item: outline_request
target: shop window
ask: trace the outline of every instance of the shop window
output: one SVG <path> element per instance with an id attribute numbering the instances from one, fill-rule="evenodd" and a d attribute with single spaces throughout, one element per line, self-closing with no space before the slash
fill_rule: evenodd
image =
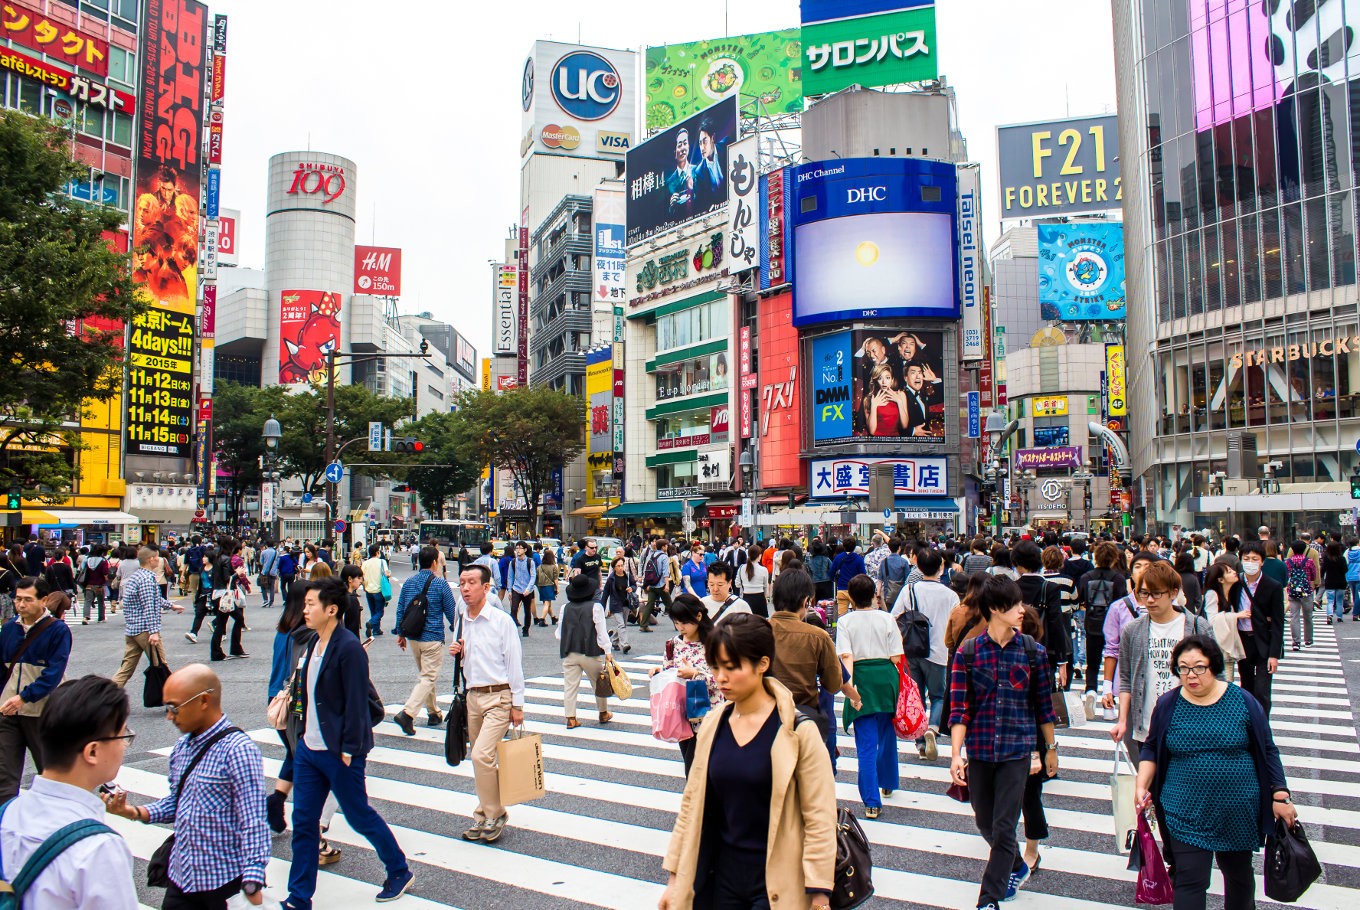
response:
<path id="1" fill-rule="evenodd" d="M 88 105 L 82 105 L 79 110 L 79 129 L 83 134 L 102 140 L 104 136 L 105 120 L 105 112 Z"/>
<path id="2" fill-rule="evenodd" d="M 657 401 L 724 389 L 729 385 L 729 367 L 726 352 L 718 353 L 658 367 L 655 375 Z"/>
<path id="3" fill-rule="evenodd" d="M 18 80 L 17 108 L 22 112 L 37 116 L 41 113 L 43 89 L 40 84 L 27 80 Z"/>

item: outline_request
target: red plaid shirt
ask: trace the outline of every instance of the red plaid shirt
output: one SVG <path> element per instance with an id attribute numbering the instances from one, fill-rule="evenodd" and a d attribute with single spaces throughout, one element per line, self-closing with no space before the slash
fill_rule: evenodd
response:
<path id="1" fill-rule="evenodd" d="M 976 649 L 972 662 L 972 685 L 961 648 L 955 656 L 951 672 L 950 726 L 966 724 L 965 743 L 970 760 L 997 762 L 1026 759 L 1037 746 L 1037 726 L 1057 721 L 1050 698 L 1031 696 L 1031 666 L 1023 643 L 1017 634 L 1003 649 L 984 631 L 976 640 Z M 1036 642 L 1034 664 L 1044 673 L 1049 665 L 1045 648 Z M 1036 694 L 1047 695 L 1051 690 L 1051 684 L 1038 679 Z M 1036 702 L 1040 714 L 1036 719 L 1034 707 Z"/>

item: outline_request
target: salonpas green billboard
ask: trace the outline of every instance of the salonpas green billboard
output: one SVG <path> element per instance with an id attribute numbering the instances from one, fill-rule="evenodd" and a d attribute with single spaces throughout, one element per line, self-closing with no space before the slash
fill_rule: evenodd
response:
<path id="1" fill-rule="evenodd" d="M 764 114 L 802 111 L 802 91 L 800 83 L 802 48 L 799 28 L 649 48 L 646 52 L 646 127 L 649 132 L 664 129 L 691 115 L 735 94 L 740 94 L 739 107 L 744 107 L 753 99 L 759 99 Z"/>
<path id="2" fill-rule="evenodd" d="M 801 29 L 803 48 L 802 83 L 804 95 L 813 96 L 835 92 L 856 84 L 867 87 L 875 87 L 934 79 L 938 74 L 936 54 L 936 31 L 934 6 L 926 6 L 881 14 L 806 24 Z"/>

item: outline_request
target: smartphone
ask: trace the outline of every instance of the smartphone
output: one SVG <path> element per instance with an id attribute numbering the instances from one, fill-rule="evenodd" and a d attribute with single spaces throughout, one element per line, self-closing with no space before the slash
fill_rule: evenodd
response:
<path id="1" fill-rule="evenodd" d="M 107 782 L 98 786 L 98 793 L 112 797 L 116 796 L 121 792 L 121 788 L 114 782 Z"/>
<path id="2" fill-rule="evenodd" d="M 373 634 L 369 634 L 361 643 L 362 647 L 366 648 L 373 642 L 374 638 Z"/>

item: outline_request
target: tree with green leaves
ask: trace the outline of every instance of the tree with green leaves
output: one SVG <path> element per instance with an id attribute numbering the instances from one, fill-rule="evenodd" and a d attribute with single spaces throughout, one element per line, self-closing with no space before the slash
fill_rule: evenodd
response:
<path id="1" fill-rule="evenodd" d="M 324 387 L 318 390 L 307 390 L 286 395 L 277 415 L 284 435 L 280 447 L 282 473 L 301 478 L 304 491 L 320 493 L 324 484 L 326 430 L 326 396 Z M 411 407 L 410 399 L 378 396 L 363 385 L 336 385 L 335 392 L 335 438 L 337 448 L 354 438 L 367 438 L 368 422 L 380 421 L 390 429 L 409 418 Z M 342 461 L 359 447 L 365 461 L 383 466 L 375 468 L 356 468 L 355 473 L 371 476 L 389 476 L 394 468 L 410 462 L 408 457 L 380 452 L 369 453 L 360 441 L 346 449 Z"/>
<path id="2" fill-rule="evenodd" d="M 546 387 L 528 386 L 497 393 L 478 390 L 463 393 L 459 398 L 457 436 L 460 446 L 474 455 L 477 464 L 490 464 L 509 470 L 526 497 L 530 522 L 539 532 L 541 497 L 550 491 L 554 472 L 579 456 L 585 449 L 584 432 L 585 404 L 582 399 Z"/>
<path id="3" fill-rule="evenodd" d="M 0 485 L 48 503 L 65 500 L 78 473 L 76 458 L 82 446 L 78 430 L 82 412 L 89 402 L 108 401 L 121 393 L 123 325 L 147 306 L 137 296 L 125 256 L 114 251 L 106 238 L 121 227 L 122 215 L 115 210 L 85 205 L 64 195 L 68 182 L 88 175 L 69 158 L 69 137 L 51 123 L 13 110 L 0 112 Z"/>
<path id="4" fill-rule="evenodd" d="M 228 523 L 234 527 L 239 526 L 245 494 L 260 489 L 263 478 L 260 460 L 266 452 L 262 434 L 265 421 L 281 409 L 288 390 L 281 386 L 263 388 L 219 381 L 214 389 L 213 434 L 218 465 L 226 475 Z"/>
<path id="5" fill-rule="evenodd" d="M 425 448 L 413 466 L 403 472 L 406 481 L 419 496 L 422 509 L 431 517 L 437 519 L 442 517 L 444 508 L 449 501 L 473 488 L 480 480 L 481 464 L 475 451 L 470 451 L 460 440 L 460 419 L 457 413 L 437 412 L 422 416 L 419 420 L 405 429 L 403 433 L 414 435 L 424 442 Z"/>

